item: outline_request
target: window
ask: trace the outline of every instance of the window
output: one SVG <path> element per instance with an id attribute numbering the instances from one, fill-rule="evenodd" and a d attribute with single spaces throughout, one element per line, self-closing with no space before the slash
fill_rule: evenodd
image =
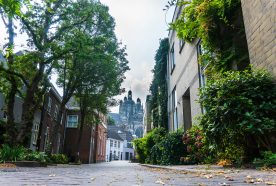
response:
<path id="1" fill-rule="evenodd" d="M 76 115 L 68 115 L 67 126 L 69 128 L 77 128 L 78 126 L 78 116 Z"/>
<path id="2" fill-rule="evenodd" d="M 45 132 L 44 137 L 45 141 L 44 142 L 44 151 L 46 151 L 48 147 L 49 143 L 49 127 L 47 127 Z"/>
<path id="3" fill-rule="evenodd" d="M 33 142 L 32 140 L 33 145 L 36 145 L 37 143 L 39 128 L 39 123 L 37 122 L 34 123 L 33 132 Z"/>
<path id="4" fill-rule="evenodd" d="M 113 140 L 110 140 L 110 147 L 113 147 Z"/>
<path id="5" fill-rule="evenodd" d="M 51 112 L 52 100 L 49 96 L 48 101 L 47 110 L 49 114 Z"/>
<path id="6" fill-rule="evenodd" d="M 118 148 L 120 148 L 120 142 L 118 140 Z"/>
<path id="7" fill-rule="evenodd" d="M 177 130 L 178 128 L 178 123 L 177 108 L 177 98 L 176 91 L 176 87 L 175 87 L 172 92 L 172 104 L 173 120 L 173 124 L 174 130 Z"/>
<path id="8" fill-rule="evenodd" d="M 179 39 L 179 53 L 181 53 L 184 46 L 185 42 L 183 39 Z"/>
<path id="9" fill-rule="evenodd" d="M 170 50 L 170 55 L 171 69 L 171 73 L 172 73 L 175 67 L 175 59 L 174 48 L 174 44 L 173 44 L 171 49 Z"/>
<path id="10" fill-rule="evenodd" d="M 8 118 L 8 115 L 6 109 L 3 113 L 3 119 L 5 122 Z"/>
<path id="11" fill-rule="evenodd" d="M 56 104 L 54 114 L 54 119 L 57 120 L 58 110 L 58 106 Z"/>
<path id="12" fill-rule="evenodd" d="M 117 141 L 115 141 L 114 146 L 115 147 L 117 147 Z"/>
<path id="13" fill-rule="evenodd" d="M 200 86 L 203 87 L 205 86 L 206 82 L 206 78 L 205 71 L 208 65 L 208 61 L 204 60 L 200 63 L 202 64 L 199 64 L 199 74 Z M 201 44 L 201 42 L 199 42 L 197 46 L 197 48 L 198 56 L 202 55 L 206 53 L 206 50 L 204 50 Z"/>

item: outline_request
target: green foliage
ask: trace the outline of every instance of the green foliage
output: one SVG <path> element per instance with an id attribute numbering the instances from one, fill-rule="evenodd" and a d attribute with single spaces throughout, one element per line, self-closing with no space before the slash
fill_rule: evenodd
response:
<path id="1" fill-rule="evenodd" d="M 171 24 L 171 28 L 177 31 L 178 37 L 183 39 L 187 42 L 193 42 L 196 38 L 200 38 L 205 52 L 201 57 L 201 61 L 206 60 L 210 63 L 207 70 L 212 74 L 232 69 L 233 62 L 237 63 L 238 68 L 242 69 L 249 64 L 249 57 L 248 53 L 241 8 L 241 4 L 240 0 L 194 0 L 190 1 L 184 0 L 180 0 L 178 4 L 183 10 L 181 15 L 175 22 Z"/>
<path id="2" fill-rule="evenodd" d="M 58 164 L 67 164 L 69 161 L 67 156 L 63 154 L 51 154 L 49 158 L 50 158 L 51 163 Z"/>
<path id="3" fill-rule="evenodd" d="M 15 147 L 13 148 L 5 144 L 3 144 L 0 150 L 0 162 L 13 161 L 19 161 L 24 159 L 25 158 L 26 150 L 24 147 L 20 146 Z"/>
<path id="4" fill-rule="evenodd" d="M 132 142 L 134 142 L 135 149 L 137 153 L 139 162 L 144 163 L 146 162 L 146 160 L 150 155 L 152 147 L 156 144 L 161 141 L 166 134 L 166 130 L 163 128 L 155 128 L 146 135 L 145 137 L 136 139 Z"/>
<path id="5" fill-rule="evenodd" d="M 182 133 L 180 130 L 176 132 L 166 133 L 166 130 L 163 128 L 155 128 L 154 130 L 147 134 L 144 138 L 136 139 L 134 141 L 135 149 L 138 156 L 138 158 L 139 162 L 143 163 L 158 164 L 165 165 L 180 164 L 180 159 L 185 153 L 185 146 L 182 142 Z"/>
<path id="6" fill-rule="evenodd" d="M 187 156 L 182 158 L 183 163 L 186 164 L 191 164 L 202 163 L 206 161 L 208 157 L 211 157 L 212 153 L 210 147 L 209 149 L 209 144 L 207 141 L 205 134 L 200 126 L 196 125 L 193 125 L 192 128 L 187 131 L 183 136 L 183 143 L 186 145 L 187 149 Z"/>
<path id="7" fill-rule="evenodd" d="M 276 165 L 276 153 L 272 153 L 271 151 L 264 151 L 266 152 L 262 152 L 262 158 L 256 158 L 253 163 L 256 167 L 262 166 L 269 167 L 273 165 Z"/>
<path id="8" fill-rule="evenodd" d="M 25 156 L 24 160 L 31 161 L 37 161 L 41 163 L 48 163 L 49 161 L 49 159 L 46 153 L 44 152 L 37 152 L 29 151 Z"/>
<path id="9" fill-rule="evenodd" d="M 0 162 L 13 161 L 37 161 L 43 163 L 47 163 L 64 164 L 68 163 L 68 158 L 66 155 L 62 154 L 53 154 L 48 156 L 45 152 L 35 152 L 25 148 L 21 146 L 10 147 L 9 145 L 3 144 L 1 148 L 0 149 Z"/>
<path id="10" fill-rule="evenodd" d="M 200 102 L 206 111 L 202 117 L 200 123 L 206 133 L 208 140 L 216 146 L 221 152 L 230 153 L 234 153 L 239 151 L 239 149 L 244 149 L 247 154 L 252 148 L 256 148 L 275 151 L 275 144 L 273 145 L 272 137 L 275 135 L 276 129 L 276 89 L 272 77 L 266 72 L 258 70 L 259 71 L 249 71 L 231 71 L 222 74 L 215 79 L 209 79 L 206 86 L 200 90 Z M 255 141 L 256 145 L 251 146 L 247 145 Z M 238 153 L 237 156 L 241 156 L 243 155 Z"/>
<path id="11" fill-rule="evenodd" d="M 167 124 L 168 120 L 167 115 L 167 101 L 168 97 L 167 92 L 167 84 L 166 80 L 167 72 L 167 57 L 169 49 L 169 43 L 168 38 L 163 38 L 165 39 L 160 40 L 160 45 L 155 55 L 155 65 L 153 71 L 153 79 L 150 86 L 150 90 L 151 96 L 150 100 L 148 100 L 150 104 L 150 110 L 152 111 L 153 117 L 153 121 L 154 127 L 162 127 L 167 129 Z"/>
<path id="12" fill-rule="evenodd" d="M 112 117 L 108 116 L 107 119 L 107 124 L 110 125 L 115 125 L 115 121 Z"/>

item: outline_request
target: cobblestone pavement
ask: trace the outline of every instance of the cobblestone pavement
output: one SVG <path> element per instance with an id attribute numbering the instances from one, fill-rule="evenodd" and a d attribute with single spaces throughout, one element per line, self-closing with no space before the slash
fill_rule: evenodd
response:
<path id="1" fill-rule="evenodd" d="M 147 186 L 170 185 L 195 185 L 199 186 L 234 185 L 240 186 L 245 185 L 266 185 L 276 183 L 276 176 L 275 172 L 267 172 L 263 173 L 259 171 L 246 170 L 242 171 L 238 170 L 222 170 L 204 173 L 202 172 L 190 172 L 178 170 L 172 170 L 156 168 L 150 168 L 135 164 L 122 161 L 115 161 L 108 163 L 103 163 L 88 165 L 75 166 L 71 165 L 55 166 L 44 168 L 18 168 L 0 169 L 0 186 L 27 185 L 85 185 L 108 186 Z"/>

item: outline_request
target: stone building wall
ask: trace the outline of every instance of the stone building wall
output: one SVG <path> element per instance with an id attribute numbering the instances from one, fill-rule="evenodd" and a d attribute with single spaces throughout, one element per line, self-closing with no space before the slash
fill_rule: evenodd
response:
<path id="1" fill-rule="evenodd" d="M 246 34 L 249 52 L 250 60 L 251 64 L 258 68 L 263 68 L 269 70 L 276 78 L 276 0 L 241 0 L 245 27 Z"/>

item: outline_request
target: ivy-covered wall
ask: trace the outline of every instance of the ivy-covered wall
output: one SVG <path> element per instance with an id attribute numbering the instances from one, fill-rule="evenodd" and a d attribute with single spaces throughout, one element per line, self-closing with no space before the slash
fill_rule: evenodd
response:
<path id="1" fill-rule="evenodd" d="M 270 71 L 276 78 L 276 21 L 275 17 L 276 5 L 276 0 L 241 0 L 246 34 L 249 52 L 250 62 L 254 66 L 258 68 L 264 68 Z"/>

